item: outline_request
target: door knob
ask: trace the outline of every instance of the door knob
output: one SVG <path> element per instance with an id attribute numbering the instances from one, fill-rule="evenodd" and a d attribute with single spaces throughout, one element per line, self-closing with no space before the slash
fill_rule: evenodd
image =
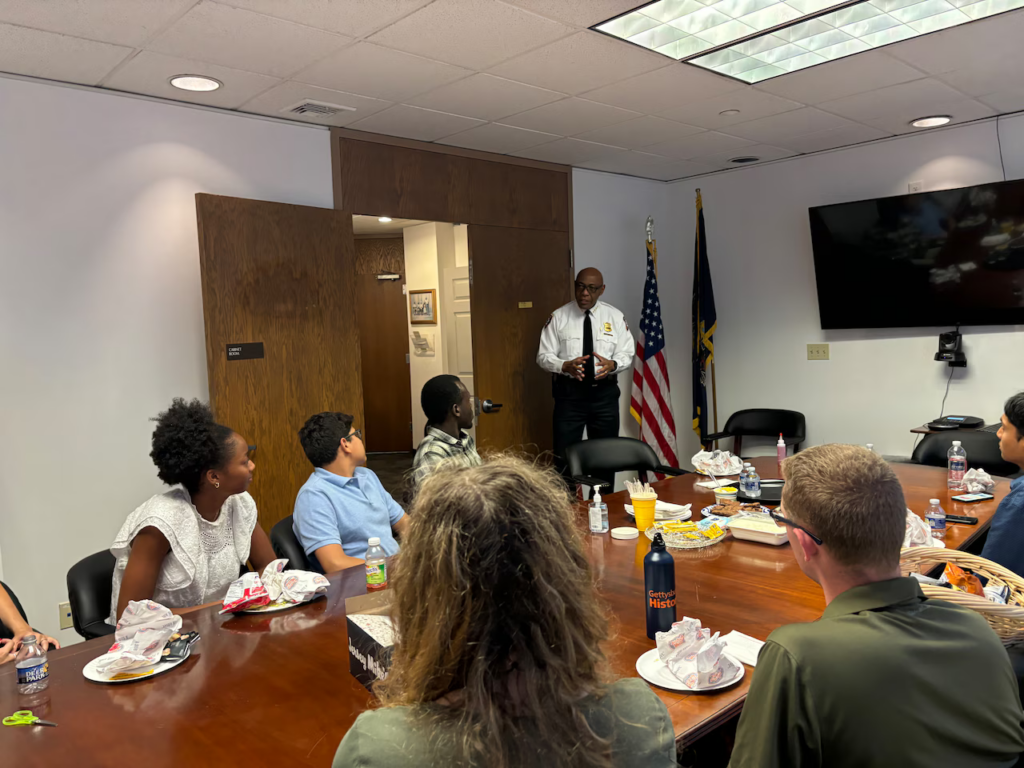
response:
<path id="1" fill-rule="evenodd" d="M 493 403 L 490 399 L 481 400 L 481 411 L 486 414 L 495 413 L 499 411 L 502 407 L 502 403 Z"/>

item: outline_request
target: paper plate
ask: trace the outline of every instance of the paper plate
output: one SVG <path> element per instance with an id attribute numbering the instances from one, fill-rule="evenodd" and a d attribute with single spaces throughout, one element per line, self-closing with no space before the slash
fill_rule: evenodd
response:
<path id="1" fill-rule="evenodd" d="M 691 689 L 686 686 L 672 673 L 664 662 L 659 658 L 657 647 L 641 655 L 636 662 L 636 669 L 642 678 L 653 685 L 670 690 L 688 693 L 703 693 L 717 691 L 731 686 L 740 681 L 745 675 L 745 668 L 739 660 L 727 653 L 722 654 L 738 666 L 740 672 L 732 678 L 714 685 L 701 688 Z"/>
<path id="2" fill-rule="evenodd" d="M 298 603 L 279 600 L 265 605 L 253 608 L 248 608 L 241 611 L 237 611 L 234 613 L 251 613 L 255 614 L 264 613 L 271 613 L 286 610 L 308 604 L 321 597 L 325 597 L 325 594 L 320 594 L 307 601 Z"/>
<path id="3" fill-rule="evenodd" d="M 169 671 L 184 662 L 188 657 L 188 653 L 183 659 L 172 661 L 161 661 L 154 665 L 133 670 L 123 673 L 133 675 L 123 679 L 109 679 L 98 674 L 96 667 L 99 657 L 89 662 L 83 669 L 83 674 L 85 678 L 93 682 L 105 684 L 118 684 L 135 682 L 153 677 Z"/>
<path id="4" fill-rule="evenodd" d="M 655 512 L 655 520 L 689 520 L 692 514 L 691 509 L 691 505 L 678 505 L 657 501 Z M 632 505 L 626 503 L 625 510 L 628 516 L 635 517 L 635 514 Z"/>

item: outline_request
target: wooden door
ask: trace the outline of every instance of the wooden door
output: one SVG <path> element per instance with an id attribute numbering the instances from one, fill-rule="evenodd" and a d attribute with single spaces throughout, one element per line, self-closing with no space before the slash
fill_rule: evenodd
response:
<path id="1" fill-rule="evenodd" d="M 405 272 L 403 238 L 356 239 L 356 271 L 357 315 L 361 327 L 360 340 L 365 419 L 365 446 L 369 452 L 409 452 L 413 449 L 411 387 L 408 354 L 407 318 L 402 276 Z M 378 280 L 378 275 L 398 275 L 399 279 Z"/>
<path id="2" fill-rule="evenodd" d="M 469 271 L 468 267 L 449 267 L 444 270 L 442 281 L 442 296 L 441 307 L 446 319 L 444 344 L 446 353 L 445 372 L 459 377 L 471 394 L 475 395 L 475 387 L 473 367 L 472 323 Z M 475 427 L 468 431 L 477 439 Z"/>
<path id="3" fill-rule="evenodd" d="M 310 415 L 327 410 L 352 413 L 360 424 L 363 419 L 359 334 L 354 303 L 354 252 L 351 215 L 340 211 L 200 194 L 196 197 L 210 397 L 215 416 L 258 447 L 254 459 L 257 467 L 250 491 L 258 504 L 260 524 L 269 531 L 273 524 L 292 513 L 296 493 L 312 471 L 296 434 Z M 227 347 L 234 344 L 262 342 L 263 358 L 227 360 Z"/>
<path id="4" fill-rule="evenodd" d="M 571 299 L 571 267 L 568 232 L 560 231 L 469 225 L 468 232 L 470 266 L 475 389 L 477 397 L 504 405 L 499 413 L 481 415 L 477 428 L 480 448 L 526 450 L 532 454 L 552 449 L 552 413 L 551 376 L 535 363 L 542 329 L 551 312 Z"/>

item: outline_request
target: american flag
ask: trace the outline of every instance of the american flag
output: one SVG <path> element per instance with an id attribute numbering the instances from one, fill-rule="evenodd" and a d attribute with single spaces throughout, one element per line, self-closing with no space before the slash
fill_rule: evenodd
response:
<path id="1" fill-rule="evenodd" d="M 678 467 L 676 452 L 676 431 L 671 405 L 670 389 L 665 350 L 664 327 L 662 321 L 656 271 L 656 244 L 652 241 L 647 241 L 647 271 L 644 292 L 644 298 L 634 365 L 630 412 L 640 426 L 640 439 L 652 447 L 663 465 Z"/>

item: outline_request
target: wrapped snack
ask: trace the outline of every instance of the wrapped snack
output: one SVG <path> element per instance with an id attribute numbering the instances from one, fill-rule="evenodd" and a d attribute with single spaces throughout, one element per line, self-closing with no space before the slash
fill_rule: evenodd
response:
<path id="1" fill-rule="evenodd" d="M 716 476 L 738 475 L 743 467 L 743 463 L 741 459 L 727 451 L 715 451 L 711 452 L 700 450 L 691 460 L 693 465 L 699 472 Z"/>
<path id="2" fill-rule="evenodd" d="M 271 602 L 269 594 L 259 575 L 253 572 L 247 572 L 240 578 L 232 583 L 229 587 L 223 602 L 223 608 L 219 613 L 237 612 L 246 609 L 265 605 Z"/>
<path id="3" fill-rule="evenodd" d="M 947 563 L 943 573 L 943 579 L 940 579 L 940 583 L 945 580 L 953 589 L 982 597 L 986 596 L 981 582 L 977 576 L 966 571 L 953 563 Z"/>
<path id="4" fill-rule="evenodd" d="M 668 632 L 656 632 L 655 637 L 659 653 L 659 658 L 664 661 L 700 639 L 701 624 L 700 620 L 688 617 L 684 617 L 681 621 L 674 622 Z"/>
<path id="5" fill-rule="evenodd" d="M 284 578 L 283 572 L 288 560 L 286 559 L 277 559 L 268 564 L 265 568 L 261 576 L 261 580 L 266 590 L 269 597 L 269 602 L 275 602 L 281 597 Z"/>
<path id="6" fill-rule="evenodd" d="M 720 639 L 717 632 L 711 639 L 707 641 L 697 654 L 697 687 L 712 686 L 735 677 L 739 670 L 739 666 L 722 653 L 727 642 Z"/>
<path id="7" fill-rule="evenodd" d="M 313 572 L 294 570 L 285 572 L 282 584 L 281 598 L 290 602 L 299 603 L 311 600 L 315 595 L 326 592 L 329 582 L 325 576 Z"/>
<path id="8" fill-rule="evenodd" d="M 979 468 L 973 468 L 964 475 L 964 480 L 966 487 L 968 493 L 990 493 L 994 487 L 995 483 L 991 476 L 983 469 Z"/>
<path id="9" fill-rule="evenodd" d="M 984 594 L 991 602 L 1005 605 L 1009 598 L 1009 586 L 994 579 L 990 579 L 987 585 L 983 588 Z"/>
<path id="10" fill-rule="evenodd" d="M 114 643 L 107 652 L 96 661 L 97 674 L 110 678 L 127 671 L 157 663 L 167 642 L 182 626 L 182 617 L 173 615 L 169 609 L 151 600 L 141 601 L 130 601 L 116 626 Z"/>

